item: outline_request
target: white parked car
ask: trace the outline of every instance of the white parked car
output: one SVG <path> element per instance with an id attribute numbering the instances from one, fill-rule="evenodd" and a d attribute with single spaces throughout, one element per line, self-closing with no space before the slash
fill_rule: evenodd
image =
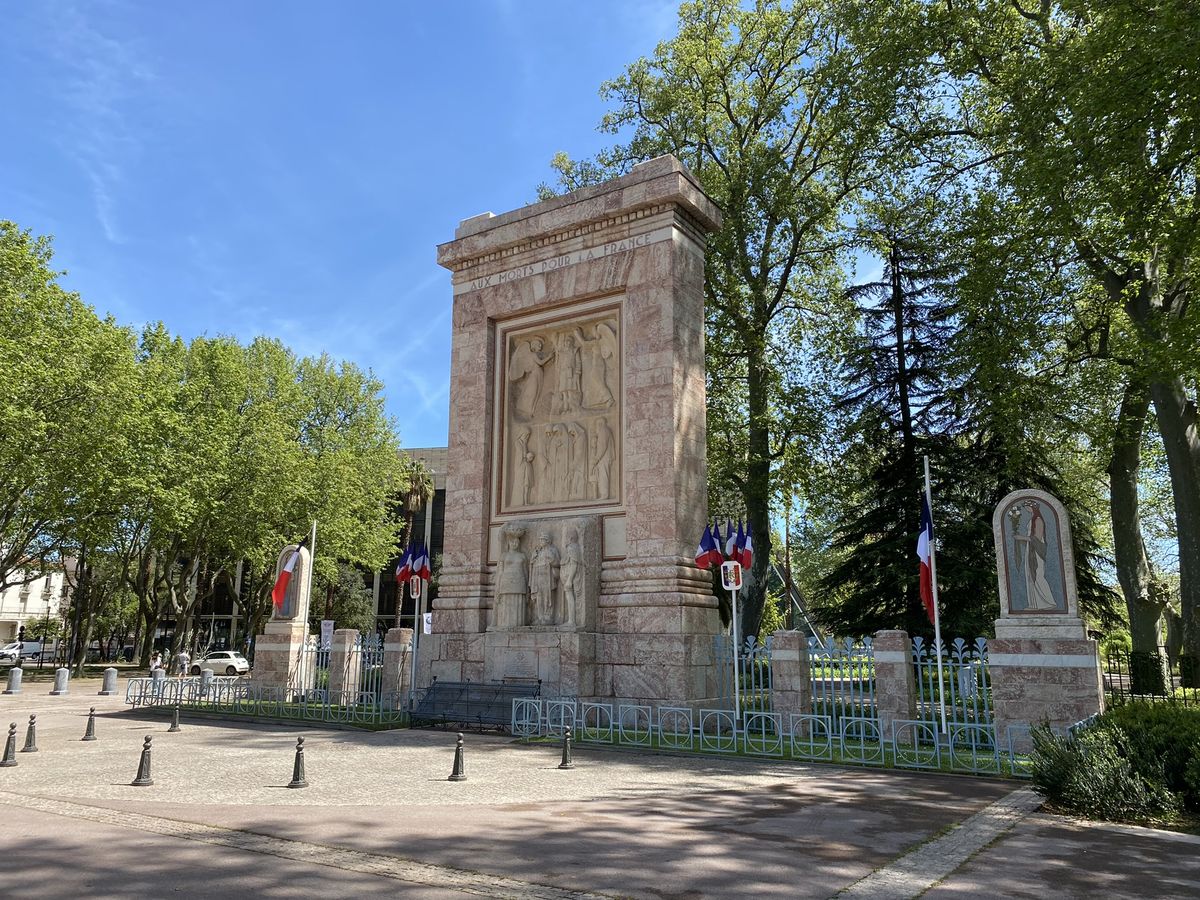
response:
<path id="1" fill-rule="evenodd" d="M 211 669 L 215 674 L 232 676 L 247 674 L 250 670 L 250 665 L 248 661 L 239 651 L 214 651 L 202 658 L 193 662 L 190 671 L 192 675 L 199 675 L 203 669 Z"/>

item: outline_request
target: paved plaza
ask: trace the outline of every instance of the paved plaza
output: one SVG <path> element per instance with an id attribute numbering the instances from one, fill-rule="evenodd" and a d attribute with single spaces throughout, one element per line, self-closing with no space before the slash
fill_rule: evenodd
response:
<path id="1" fill-rule="evenodd" d="M 17 753 L 18 767 L 0 769 L 0 895 L 11 898 L 165 896 L 179 893 L 192 898 L 347 896 L 638 897 L 642 898 L 905 896 L 1193 896 L 1200 895 L 1200 838 L 1145 829 L 1083 824 L 1036 811 L 1037 799 L 1022 783 L 990 779 L 576 748 L 576 769 L 560 771 L 558 747 L 521 744 L 503 736 L 467 734 L 466 782 L 450 783 L 455 733 L 438 731 L 359 732 L 184 718 L 182 733 L 169 734 L 165 717 L 127 711 L 122 697 L 97 697 L 98 681 L 73 682 L 69 696 L 49 697 L 49 684 L 27 684 L 23 694 L 0 697 L 0 723 L 18 722 L 18 750 L 30 712 L 38 715 L 38 753 Z M 143 736 L 153 734 L 153 787 L 131 788 Z M 305 736 L 308 789 L 288 790 L 298 735 Z M 91 705 L 97 706 L 97 742 L 81 742 Z"/>

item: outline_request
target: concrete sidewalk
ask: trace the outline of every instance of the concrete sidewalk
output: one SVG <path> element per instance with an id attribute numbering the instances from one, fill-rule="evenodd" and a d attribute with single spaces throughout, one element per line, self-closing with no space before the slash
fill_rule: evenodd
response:
<path id="1" fill-rule="evenodd" d="M 0 880 L 6 896 L 128 896 L 184 890 L 196 896 L 230 896 L 226 889 L 281 897 L 318 892 L 331 880 L 337 893 L 398 892 L 408 896 L 475 896 L 831 897 L 920 848 L 936 857 L 942 832 L 956 835 L 962 862 L 962 821 L 983 821 L 995 804 L 1025 785 L 996 779 L 576 749 L 576 770 L 558 771 L 558 747 L 522 745 L 504 737 L 467 735 L 467 782 L 449 783 L 455 733 L 432 731 L 355 732 L 183 719 L 184 732 L 168 735 L 166 718 L 131 718 L 120 698 L 95 698 L 98 683 L 78 684 L 63 698 L 34 691 L 0 699 L 0 726 L 16 720 L 20 748 L 29 712 L 38 712 L 40 753 L 18 755 L 18 767 L 0 770 L 0 798 L 5 824 L 0 843 Z M 1133 841 L 1100 828 L 1040 815 L 1025 819 L 932 889 L 935 896 L 985 892 L 993 896 L 1104 891 L 1111 896 L 1147 896 L 1147 884 L 1165 885 L 1159 896 L 1195 896 L 1200 864 L 1174 837 L 1148 831 Z M 1113 875 L 1104 880 L 1097 865 L 1076 873 L 1068 857 L 1093 841 L 1105 841 L 1104 862 Z M 143 735 L 154 734 L 153 787 L 131 788 Z M 287 790 L 296 739 L 304 734 L 309 789 Z M 99 741 L 80 743 L 89 705 L 97 705 Z"/>

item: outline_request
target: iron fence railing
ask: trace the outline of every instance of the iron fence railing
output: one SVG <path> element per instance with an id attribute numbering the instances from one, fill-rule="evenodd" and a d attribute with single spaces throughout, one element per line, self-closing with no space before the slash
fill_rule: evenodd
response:
<path id="1" fill-rule="evenodd" d="M 739 648 L 738 661 L 738 684 L 742 710 L 767 711 L 771 710 L 771 649 L 772 639 L 769 635 L 764 642 L 752 635 L 747 637 Z M 733 655 L 730 635 L 714 635 L 713 649 L 717 675 L 717 696 L 732 710 L 734 685 L 733 670 Z"/>
<path id="2" fill-rule="evenodd" d="M 986 638 L 980 637 L 969 643 L 963 638 L 955 638 L 949 645 L 927 642 L 920 636 L 912 638 L 912 658 L 915 671 L 917 718 L 926 721 L 940 721 L 942 700 L 945 704 L 947 725 L 989 725 L 992 721 L 992 695 Z M 939 655 L 942 663 L 941 679 L 938 670 Z"/>
<path id="3" fill-rule="evenodd" d="M 1185 684 L 1179 673 L 1179 661 L 1173 659 L 1164 652 L 1148 653 L 1111 650 L 1103 662 L 1104 686 L 1109 702 L 1118 703 L 1134 700 L 1148 702 L 1170 702 L 1188 706 L 1200 706 L 1200 686 Z"/>
<path id="4" fill-rule="evenodd" d="M 733 709 L 693 708 L 681 705 L 626 704 L 527 697 L 512 700 L 511 734 L 526 740 L 556 740 L 570 727 L 575 742 L 703 753 L 829 762 L 865 766 L 883 766 L 1020 777 L 1029 775 L 1027 728 L 1013 725 L 998 741 L 992 724 L 961 724 L 940 736 L 937 723 L 920 719 L 892 721 L 886 730 L 876 716 L 783 713 L 764 710 L 744 710 L 739 721 Z"/>
<path id="5" fill-rule="evenodd" d="M 813 714 L 827 716 L 834 720 L 872 718 L 876 715 L 875 671 L 873 646 L 870 638 L 821 641 L 811 636 L 808 641 L 808 652 L 812 709 Z"/>

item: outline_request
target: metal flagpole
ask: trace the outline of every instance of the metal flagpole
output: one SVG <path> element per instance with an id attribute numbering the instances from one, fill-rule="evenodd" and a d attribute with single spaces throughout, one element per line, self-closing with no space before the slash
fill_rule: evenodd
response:
<path id="1" fill-rule="evenodd" d="M 740 720 L 740 681 L 738 619 L 738 588 L 731 588 L 732 611 L 731 632 L 733 647 L 734 699 L 735 707 L 735 729 Z"/>
<path id="2" fill-rule="evenodd" d="M 924 457 L 925 497 L 930 516 L 930 537 L 929 541 L 930 569 L 934 613 L 935 649 L 937 660 L 941 730 L 943 734 L 947 733 L 946 713 L 944 695 L 943 648 L 940 627 L 940 609 L 936 568 L 936 552 L 934 539 L 929 461 L 927 455 Z"/>
<path id="3" fill-rule="evenodd" d="M 313 577 L 313 572 L 315 561 L 315 551 L 317 523 L 314 518 L 310 535 L 309 547 L 310 551 L 310 561 L 307 572 L 307 593 L 309 600 L 309 609 L 304 610 L 306 630 L 307 635 L 307 623 L 312 601 L 311 592 Z"/>

